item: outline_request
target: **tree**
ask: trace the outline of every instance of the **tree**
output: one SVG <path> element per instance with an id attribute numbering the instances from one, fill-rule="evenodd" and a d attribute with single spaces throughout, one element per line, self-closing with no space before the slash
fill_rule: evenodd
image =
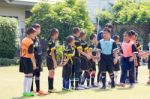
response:
<path id="1" fill-rule="evenodd" d="M 32 16 L 27 19 L 26 22 L 27 26 L 29 26 L 34 23 L 38 23 L 41 24 L 42 29 L 41 36 L 46 39 L 48 37 L 50 29 L 56 27 L 54 28 L 58 28 L 60 32 L 60 39 L 61 41 L 67 36 L 71 34 L 72 30 L 73 27 L 77 26 L 79 27 L 88 34 L 92 32 L 93 28 L 93 25 L 91 21 L 90 20 L 87 9 L 86 8 L 85 0 L 67 0 L 64 2 L 58 2 L 55 4 L 50 4 L 46 2 L 39 3 L 34 6 L 31 11 L 32 12 Z"/>

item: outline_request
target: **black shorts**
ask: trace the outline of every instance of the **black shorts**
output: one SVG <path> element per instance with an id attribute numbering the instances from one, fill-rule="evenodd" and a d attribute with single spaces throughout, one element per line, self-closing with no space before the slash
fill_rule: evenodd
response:
<path id="1" fill-rule="evenodd" d="M 63 68 L 62 73 L 62 77 L 65 79 L 69 79 L 71 76 L 72 68 L 72 64 L 68 64 L 68 62 Z"/>
<path id="2" fill-rule="evenodd" d="M 149 55 L 148 64 L 148 69 L 150 69 L 150 57 Z"/>
<path id="3" fill-rule="evenodd" d="M 99 66 L 100 72 L 107 72 L 108 70 L 109 73 L 113 73 L 113 56 L 111 55 L 107 55 L 101 54 L 101 58 Z"/>
<path id="4" fill-rule="evenodd" d="M 36 66 L 37 70 L 42 71 L 42 67 L 41 66 L 42 62 L 42 58 L 41 55 L 37 55 L 35 54 L 36 65 L 37 67 Z"/>
<path id="5" fill-rule="evenodd" d="M 21 57 L 20 60 L 20 64 L 19 71 L 24 73 L 25 74 L 33 73 L 33 66 L 32 62 L 30 58 L 25 58 Z"/>
<path id="6" fill-rule="evenodd" d="M 85 56 L 81 56 L 81 70 L 88 70 L 89 68 L 89 63 L 88 63 L 89 61 Z"/>
<path id="7" fill-rule="evenodd" d="M 119 60 L 116 65 L 115 63 L 113 66 L 114 68 L 114 71 L 119 71 L 120 69 Z"/>
<path id="8" fill-rule="evenodd" d="M 54 64 L 52 58 L 53 57 L 47 56 L 47 64 L 48 70 L 54 70 Z"/>
<path id="9" fill-rule="evenodd" d="M 88 70 L 92 71 L 96 71 L 96 63 L 92 60 L 89 61 L 90 67 L 90 69 Z"/>
<path id="10" fill-rule="evenodd" d="M 73 69 L 72 67 L 73 70 L 72 71 L 76 72 L 80 72 L 81 68 L 81 61 L 80 57 L 73 57 Z"/>
<path id="11" fill-rule="evenodd" d="M 33 72 L 33 76 L 38 77 L 40 77 L 40 73 L 39 69 L 35 69 Z"/>

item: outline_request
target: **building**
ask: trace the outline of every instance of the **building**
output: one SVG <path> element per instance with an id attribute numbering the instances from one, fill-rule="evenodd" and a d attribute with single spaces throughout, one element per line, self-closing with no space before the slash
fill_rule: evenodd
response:
<path id="1" fill-rule="evenodd" d="M 0 0 L 0 16 L 7 17 L 12 17 L 17 19 L 18 21 L 19 26 L 17 36 L 17 38 L 21 38 L 23 37 L 25 33 L 24 34 L 25 30 L 25 19 L 29 17 L 30 13 L 30 10 L 33 6 L 35 4 L 42 1 L 43 0 Z M 55 0 L 49 0 L 50 3 L 54 3 L 57 1 Z"/>
<path id="2" fill-rule="evenodd" d="M 87 10 L 88 8 L 90 18 L 93 23 L 96 24 L 97 23 L 96 20 L 95 15 L 96 17 L 96 12 L 99 10 L 106 9 L 111 6 L 109 6 L 110 2 L 112 4 L 116 1 L 114 0 L 86 0 Z"/>

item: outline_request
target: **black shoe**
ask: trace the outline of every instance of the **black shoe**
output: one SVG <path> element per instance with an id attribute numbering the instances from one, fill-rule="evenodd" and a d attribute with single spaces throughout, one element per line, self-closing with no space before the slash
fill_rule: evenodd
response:
<path id="1" fill-rule="evenodd" d="M 101 89 L 106 89 L 106 86 L 102 86 Z"/>
<path id="2" fill-rule="evenodd" d="M 111 88 L 115 88 L 115 82 L 113 82 L 115 81 L 111 82 Z"/>

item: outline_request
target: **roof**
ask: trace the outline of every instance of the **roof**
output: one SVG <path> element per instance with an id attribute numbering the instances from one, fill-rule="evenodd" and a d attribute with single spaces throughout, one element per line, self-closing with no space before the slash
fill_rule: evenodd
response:
<path id="1" fill-rule="evenodd" d="M 45 0 L 6 0 L 4 1 L 10 4 L 12 4 L 23 5 L 32 6 L 37 3 L 42 2 Z M 58 2 L 59 1 L 63 1 L 61 0 L 48 0 L 48 2 L 53 4 L 54 3 Z"/>

